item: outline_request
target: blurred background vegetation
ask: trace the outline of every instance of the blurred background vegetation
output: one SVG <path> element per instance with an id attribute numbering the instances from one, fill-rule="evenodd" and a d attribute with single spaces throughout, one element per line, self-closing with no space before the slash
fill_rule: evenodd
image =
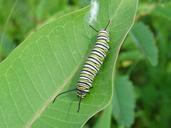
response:
<path id="1" fill-rule="evenodd" d="M 171 60 L 171 0 L 140 0 L 135 25 L 128 35 L 123 46 L 122 47 L 117 65 L 117 74 L 128 76 L 129 81 L 133 84 L 135 95 L 136 102 L 134 122 L 131 127 L 136 128 L 171 128 Z M 51 19 L 51 17 L 56 17 L 78 9 L 83 7 L 89 4 L 91 0 L 23 0 L 0 0 L 0 61 L 4 60 L 17 45 L 19 45 L 31 32 L 36 31 L 37 28 L 47 21 Z M 158 56 L 153 56 L 157 61 L 151 64 L 146 58 L 142 52 L 137 46 L 137 42 L 148 42 L 149 37 L 155 44 L 157 51 Z M 98 117 L 98 114 L 87 123 L 85 127 L 93 127 L 94 123 Z M 117 121 L 111 115 L 111 127 L 119 127 Z M 147 49 L 149 44 L 146 44 Z M 139 36 L 135 34 L 140 33 Z"/>

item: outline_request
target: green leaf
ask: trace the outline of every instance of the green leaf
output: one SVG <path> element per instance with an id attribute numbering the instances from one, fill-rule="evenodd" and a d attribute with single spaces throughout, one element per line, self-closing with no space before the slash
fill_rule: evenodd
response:
<path id="1" fill-rule="evenodd" d="M 16 45 L 6 34 L 2 33 L 2 35 L 0 32 L 0 39 L 3 39 L 1 41 L 3 42 L 0 42 L 0 56 L 6 57 L 16 46 Z"/>
<path id="2" fill-rule="evenodd" d="M 138 11 L 138 16 L 143 16 L 151 14 L 151 12 L 155 9 L 156 5 L 156 3 L 152 2 L 154 3 L 146 2 L 142 2 L 139 4 Z"/>
<path id="3" fill-rule="evenodd" d="M 152 12 L 153 15 L 157 15 L 157 16 L 165 18 L 169 20 L 171 20 L 171 9 L 170 11 L 171 6 L 171 2 L 167 2 L 163 4 L 158 4 L 154 10 Z"/>
<path id="4" fill-rule="evenodd" d="M 144 23 L 140 22 L 136 24 L 135 24 L 133 28 L 131 30 L 130 34 L 137 45 L 140 49 L 142 53 L 143 53 L 146 58 L 147 56 L 147 58 L 152 65 L 155 66 L 158 64 L 158 49 L 156 45 L 154 44 L 156 43 L 152 32 L 150 30 Z"/>
<path id="5" fill-rule="evenodd" d="M 101 115 L 97 121 L 94 127 L 92 128 L 111 128 L 111 122 L 112 108 L 112 104 L 110 104 L 102 113 Z"/>
<path id="6" fill-rule="evenodd" d="M 49 1 L 45 0 L 41 0 L 37 5 L 35 12 L 36 12 L 35 14 L 37 19 L 40 21 L 44 20 L 45 18 L 50 16 L 52 14 L 56 13 L 56 12 L 65 11 L 67 7 L 67 2 L 69 1 L 65 0 L 53 0 Z"/>
<path id="7" fill-rule="evenodd" d="M 133 51 L 128 51 L 124 52 L 119 55 L 119 60 L 121 61 L 130 60 L 134 61 L 138 60 L 142 58 L 142 56 L 140 52 L 136 50 L 131 50 Z"/>
<path id="8" fill-rule="evenodd" d="M 134 114 L 135 102 L 135 98 L 134 93 L 133 86 L 131 82 L 128 77 L 129 76 L 117 76 L 115 79 L 115 83 L 113 99 L 113 115 L 117 121 L 121 126 L 129 127 L 133 124 L 134 120 Z"/>
<path id="9" fill-rule="evenodd" d="M 63 91 L 76 86 L 76 83 L 79 76 L 79 72 L 91 47 L 95 42 L 96 33 L 89 26 L 85 19 L 89 11 L 89 7 L 84 8 L 75 12 L 68 14 L 48 23 L 40 28 L 23 41 L 0 65 L 0 121 L 0 127 L 25 128 L 49 128 L 53 127 L 72 128 L 77 128 L 83 126 L 86 121 L 95 114 L 105 108 L 110 103 L 112 96 L 112 87 L 115 65 L 120 48 L 126 36 L 133 24 L 135 16 L 138 0 L 112 0 L 108 1 L 104 0 L 99 0 L 100 4 L 100 10 L 98 16 L 97 25 L 94 26 L 98 29 L 104 28 L 110 18 L 111 19 L 110 32 L 111 41 L 110 44 L 110 50 L 105 62 L 102 67 L 93 84 L 94 87 L 84 100 L 82 100 L 80 113 L 76 112 L 78 104 L 78 99 L 75 93 L 71 93 L 67 95 L 59 97 L 53 105 L 52 102 L 56 95 Z"/>

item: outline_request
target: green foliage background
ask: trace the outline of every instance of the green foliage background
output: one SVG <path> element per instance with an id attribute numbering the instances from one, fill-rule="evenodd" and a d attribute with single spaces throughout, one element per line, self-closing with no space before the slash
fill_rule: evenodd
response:
<path id="1" fill-rule="evenodd" d="M 171 113 L 170 109 L 171 105 L 171 78 L 170 80 L 171 72 L 171 27 L 170 23 L 171 19 L 171 0 L 139 0 L 138 11 L 135 24 L 129 33 L 120 51 L 119 57 L 117 61 L 117 67 L 114 90 L 113 101 L 106 109 L 93 117 L 85 124 L 85 128 L 93 127 L 97 128 L 102 127 L 127 127 L 140 128 L 144 127 L 157 128 L 169 128 L 171 125 L 170 121 L 171 119 Z M 53 19 L 72 11 L 77 10 L 89 4 L 90 0 L 49 0 L 51 1 L 43 0 L 18 0 L 15 4 L 15 0 L 0 0 L 0 60 L 3 61 L 12 51 L 16 47 L 31 33 L 36 31 L 39 27 Z"/>

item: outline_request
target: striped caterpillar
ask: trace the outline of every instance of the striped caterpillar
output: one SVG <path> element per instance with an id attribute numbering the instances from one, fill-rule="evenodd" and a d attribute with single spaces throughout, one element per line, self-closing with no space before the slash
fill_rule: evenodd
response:
<path id="1" fill-rule="evenodd" d="M 79 112 L 80 108 L 81 101 L 89 92 L 92 87 L 92 83 L 93 83 L 95 77 L 99 71 L 101 66 L 103 63 L 109 49 L 109 31 L 108 33 L 107 29 L 110 24 L 110 19 L 109 21 L 105 28 L 100 30 L 101 31 L 96 30 L 95 28 L 90 25 L 89 26 L 98 33 L 97 36 L 96 42 L 94 47 L 91 51 L 84 64 L 82 70 L 81 70 L 79 79 L 77 83 L 77 85 L 75 89 L 73 89 L 63 92 L 59 94 L 54 98 L 53 103 L 55 102 L 56 98 L 60 95 L 73 91 L 76 91 L 76 93 L 79 98 L 79 100 L 77 112 Z"/>

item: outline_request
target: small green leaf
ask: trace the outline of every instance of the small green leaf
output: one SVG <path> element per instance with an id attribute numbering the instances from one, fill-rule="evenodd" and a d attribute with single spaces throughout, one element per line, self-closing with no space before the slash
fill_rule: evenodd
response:
<path id="1" fill-rule="evenodd" d="M 1 41 L 3 42 L 0 42 L 0 56 L 6 57 L 16 46 L 17 45 L 13 42 L 12 41 L 8 36 L 3 33 L 1 34 L 0 35 L 0 39 L 3 39 Z"/>
<path id="2" fill-rule="evenodd" d="M 134 116 L 135 100 L 133 86 L 131 82 L 128 77 L 129 76 L 117 76 L 115 79 L 115 83 L 113 99 L 113 115 L 119 124 L 122 126 L 130 127 L 133 124 L 134 120 Z"/>
<path id="3" fill-rule="evenodd" d="M 156 43 L 154 39 L 153 33 L 150 30 L 144 23 L 140 22 L 136 24 L 135 24 L 130 33 L 130 34 L 137 45 L 140 49 L 141 51 L 144 55 L 149 60 L 152 65 L 156 66 L 158 63 L 158 49 L 155 43 Z"/>
<path id="4" fill-rule="evenodd" d="M 92 128 L 111 128 L 111 122 L 112 108 L 112 104 L 110 104 L 102 113 L 101 115 L 97 121 L 94 127 Z"/>
<path id="5" fill-rule="evenodd" d="M 157 16 L 165 18 L 169 20 L 171 20 L 171 8 L 170 10 L 171 6 L 171 2 L 167 2 L 163 4 L 158 4 L 154 10 L 153 9 L 152 14 Z"/>
<path id="6" fill-rule="evenodd" d="M 138 10 L 138 15 L 143 16 L 149 14 L 155 9 L 156 5 L 157 4 L 153 3 L 145 2 L 147 3 L 143 2 L 141 3 L 140 4 Z"/>
<path id="7" fill-rule="evenodd" d="M 128 51 L 124 52 L 119 55 L 119 60 L 121 61 L 130 60 L 135 61 L 142 58 L 142 56 L 140 52 L 136 50 L 131 50 L 133 51 Z"/>

